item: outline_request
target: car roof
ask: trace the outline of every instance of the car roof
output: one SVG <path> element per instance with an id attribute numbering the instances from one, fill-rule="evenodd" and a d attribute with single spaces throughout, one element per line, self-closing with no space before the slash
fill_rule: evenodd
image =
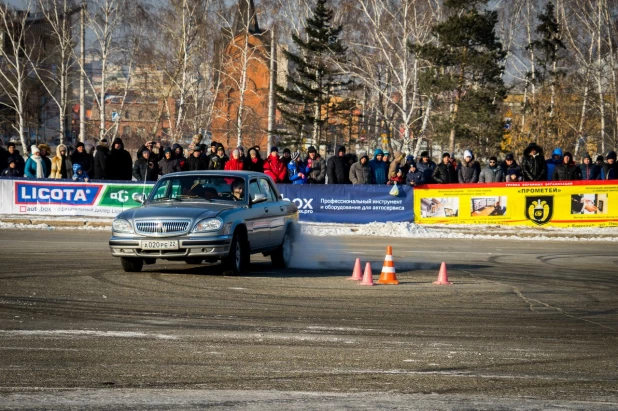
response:
<path id="1" fill-rule="evenodd" d="M 250 171 L 246 171 L 208 170 L 197 170 L 195 171 L 188 171 L 172 173 L 164 175 L 162 178 L 176 177 L 185 175 L 188 176 L 202 175 L 219 176 L 235 176 L 248 178 L 253 177 L 268 177 L 266 174 L 258 172 Z"/>

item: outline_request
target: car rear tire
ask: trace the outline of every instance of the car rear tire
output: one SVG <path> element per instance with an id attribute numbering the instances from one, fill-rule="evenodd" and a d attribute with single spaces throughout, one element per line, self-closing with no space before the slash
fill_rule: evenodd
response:
<path id="1" fill-rule="evenodd" d="M 282 243 L 271 255 L 271 262 L 275 268 L 287 268 L 291 262 L 293 251 L 293 243 L 291 234 L 288 232 L 285 233 Z"/>
<path id="2" fill-rule="evenodd" d="M 222 260 L 224 268 L 224 274 L 229 275 L 237 275 L 241 274 L 247 270 L 249 263 L 249 251 L 247 242 L 245 240 L 243 235 L 235 231 L 230 247 L 229 255 Z"/>
<path id="3" fill-rule="evenodd" d="M 142 270 L 143 264 L 143 260 L 141 259 L 132 259 L 121 257 L 120 259 L 122 267 L 123 268 L 125 272 L 139 272 Z"/>

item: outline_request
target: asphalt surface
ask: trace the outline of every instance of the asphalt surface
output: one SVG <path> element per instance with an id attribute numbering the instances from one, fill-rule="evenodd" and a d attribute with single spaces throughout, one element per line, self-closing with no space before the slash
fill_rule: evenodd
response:
<path id="1" fill-rule="evenodd" d="M 146 267 L 142 273 L 123 273 L 118 260 L 110 256 L 106 232 L 24 230 L 0 230 L 0 409 L 255 409 L 618 409 L 618 244 L 598 242 L 540 242 L 452 239 L 306 238 L 296 246 L 297 268 L 274 270 L 264 256 L 252 257 L 251 274 L 238 277 L 223 276 L 218 265 L 189 265 L 179 262 L 163 262 Z M 392 244 L 399 285 L 366 287 L 345 279 L 350 275 L 355 257 L 371 262 L 377 281 L 387 245 Z M 450 286 L 434 285 L 441 261 L 447 262 Z"/>

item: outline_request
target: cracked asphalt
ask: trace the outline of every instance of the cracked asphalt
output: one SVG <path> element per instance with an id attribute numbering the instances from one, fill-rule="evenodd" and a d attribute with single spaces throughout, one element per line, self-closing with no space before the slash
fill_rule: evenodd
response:
<path id="1" fill-rule="evenodd" d="M 618 409 L 618 243 L 447 239 L 416 239 L 361 237 L 305 239 L 295 247 L 299 267 L 275 271 L 264 256 L 253 256 L 250 275 L 225 277 L 217 265 L 190 265 L 180 262 L 162 262 L 145 267 L 142 273 L 123 273 L 118 260 L 110 256 L 106 232 L 25 230 L 0 230 L 0 409 L 308 409 Z M 377 281 L 388 244 L 392 245 L 399 286 L 364 287 L 348 280 L 356 257 L 371 263 Z M 452 286 L 434 286 L 441 261 L 446 261 Z"/>

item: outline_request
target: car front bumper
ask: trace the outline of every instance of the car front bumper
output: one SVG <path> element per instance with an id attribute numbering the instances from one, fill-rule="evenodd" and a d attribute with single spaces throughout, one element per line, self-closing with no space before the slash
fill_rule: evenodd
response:
<path id="1" fill-rule="evenodd" d="M 164 259 L 171 258 L 189 258 L 198 257 L 209 258 L 207 257 L 217 258 L 226 257 L 229 253 L 232 235 L 210 236 L 192 236 L 186 235 L 184 236 L 159 238 L 161 237 L 127 236 L 112 236 L 109 241 L 112 256 L 119 257 L 123 257 L 160 258 Z M 178 240 L 178 249 L 166 249 L 160 250 L 146 249 L 142 249 L 140 245 L 142 240 Z"/>

